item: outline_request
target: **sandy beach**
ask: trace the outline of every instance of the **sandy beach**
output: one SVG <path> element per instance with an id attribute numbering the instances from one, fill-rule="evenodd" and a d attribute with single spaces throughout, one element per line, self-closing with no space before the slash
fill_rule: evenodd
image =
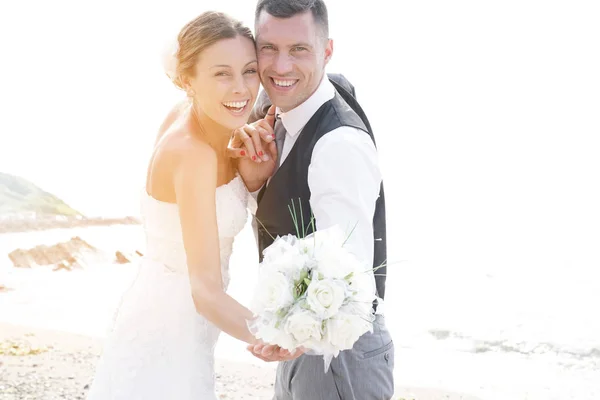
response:
<path id="1" fill-rule="evenodd" d="M 102 350 L 101 339 L 79 335 L 0 323 L 0 353 L 0 400 L 17 400 L 31 399 L 56 400 L 60 399 L 75 400 L 85 399 L 94 372 L 95 364 Z M 271 364 L 261 366 L 221 359 L 217 359 L 217 391 L 219 399 L 266 400 L 272 398 L 275 373 L 275 366 Z M 477 400 L 475 397 L 428 388 L 407 388 L 398 388 L 397 399 L 432 400 L 436 399 L 459 400 Z"/>
<path id="2" fill-rule="evenodd" d="M 51 266 L 35 266 L 31 268 L 14 268 L 5 256 L 10 250 L 65 241 L 75 236 L 82 238 L 107 254 L 112 254 L 117 249 L 143 249 L 140 227 L 132 224 L 113 227 L 72 228 L 0 234 L 0 252 L 4 253 L 0 269 L 0 400 L 23 400 L 84 399 L 93 377 L 96 363 L 102 351 L 102 345 L 106 328 L 122 294 L 135 276 L 137 269 L 136 263 L 120 264 L 107 262 L 105 257 L 96 257 L 100 262 L 84 264 L 83 268 L 57 271 Z M 272 399 L 276 365 L 262 362 L 246 352 L 242 343 L 222 334 L 217 349 L 217 392 L 220 399 Z M 232 258 L 233 279 L 229 290 L 241 301 L 247 301 L 254 283 L 254 269 L 246 269 L 242 260 L 252 252 L 250 232 L 244 231 L 237 246 L 237 251 Z M 397 388 L 397 399 L 410 400 L 446 399 L 451 400 L 477 400 L 478 398 L 435 388 L 405 386 Z"/>
<path id="3" fill-rule="evenodd" d="M 4 344 L 6 354 L 0 354 L 0 400 L 43 399 L 43 400 L 66 399 L 73 400 L 86 398 L 86 393 L 91 382 L 97 360 L 102 350 L 102 343 L 101 339 L 61 332 L 30 328 L 0 323 L 0 349 Z M 260 367 L 223 360 L 217 360 L 217 389 L 220 399 L 270 399 L 272 395 L 272 386 L 274 379 L 274 366 L 267 365 Z M 17 354 L 9 354 L 11 349 Z"/>
<path id="4" fill-rule="evenodd" d="M 596 353 L 593 332 L 577 328 L 576 322 L 550 325 L 554 330 L 544 329 L 545 325 L 532 325 L 536 320 L 530 317 L 521 328 L 516 319 L 498 309 L 485 308 L 473 319 L 475 307 L 480 306 L 474 298 L 488 299 L 492 289 L 502 293 L 504 283 L 487 280 L 458 292 L 458 281 L 450 285 L 443 279 L 444 270 L 436 271 L 441 279 L 431 280 L 430 274 L 407 264 L 392 270 L 388 286 L 393 288 L 386 297 L 386 319 L 395 341 L 396 398 L 406 400 L 592 400 L 600 397 L 600 359 Z M 76 236 L 111 255 L 118 249 L 144 251 L 141 227 L 125 225 L 0 234 L 0 314 L 0 350 L 0 395 L 0 399 L 83 399 L 93 375 L 96 361 L 101 353 L 104 335 L 122 294 L 137 274 L 136 263 L 120 264 L 99 256 L 100 263 L 91 262 L 80 268 L 55 271 L 52 266 L 34 266 L 30 268 L 14 268 L 6 255 L 15 249 L 54 244 Z M 272 399 L 275 365 L 263 363 L 249 354 L 242 343 L 222 334 L 216 349 L 218 367 L 217 386 L 221 399 Z M 243 304 L 247 303 L 256 284 L 256 262 L 251 233 L 246 228 L 238 238 L 231 261 L 232 280 L 228 291 Z M 542 334 L 559 337 L 569 334 L 572 345 L 560 347 L 558 343 L 544 343 Z M 494 321 L 504 329 L 496 332 L 489 323 Z M 449 300 L 455 305 L 465 304 L 462 308 L 449 308 Z"/>

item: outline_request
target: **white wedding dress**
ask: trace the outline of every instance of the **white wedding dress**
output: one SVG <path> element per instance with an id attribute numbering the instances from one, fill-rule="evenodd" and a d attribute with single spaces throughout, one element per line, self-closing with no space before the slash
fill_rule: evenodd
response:
<path id="1" fill-rule="evenodd" d="M 138 275 L 130 288 L 125 294 L 116 315 L 113 327 L 105 343 L 103 355 L 97 366 L 95 377 L 88 396 L 88 400 L 215 400 L 214 375 L 214 349 L 221 330 L 197 313 L 192 300 L 177 206 L 156 200 L 142 191 L 142 216 L 147 242 L 146 253 L 142 259 Z M 235 236 L 242 230 L 247 220 L 248 192 L 239 175 L 227 184 L 217 188 L 216 195 L 217 219 L 220 244 L 220 257 L 224 287 L 229 283 L 228 266 Z"/>

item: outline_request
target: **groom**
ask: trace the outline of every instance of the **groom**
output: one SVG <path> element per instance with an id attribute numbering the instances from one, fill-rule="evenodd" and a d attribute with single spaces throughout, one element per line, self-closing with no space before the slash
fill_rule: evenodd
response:
<path id="1" fill-rule="evenodd" d="M 386 261 L 385 209 L 382 182 L 374 138 L 366 116 L 354 98 L 353 88 L 344 80 L 327 78 L 325 68 L 333 53 L 333 44 L 328 35 L 328 19 L 326 6 L 322 0 L 260 0 L 256 6 L 255 27 L 259 67 L 262 83 L 270 100 L 277 109 L 275 131 L 278 159 L 272 160 L 257 148 L 258 163 L 263 162 L 263 168 L 274 162 L 272 176 L 267 181 L 241 169 L 241 173 L 249 189 L 258 192 L 256 218 L 262 223 L 257 232 L 260 253 L 273 242 L 272 236 L 294 234 L 295 230 L 288 206 L 293 198 L 297 208 L 300 200 L 303 216 L 314 215 L 317 231 L 337 224 L 343 229 L 354 230 L 346 245 L 353 253 L 375 267 Z M 351 350 L 341 352 L 325 374 L 322 356 L 302 355 L 294 359 L 283 357 L 270 346 L 253 348 L 255 356 L 268 361 L 279 361 L 274 400 L 316 400 L 320 399 L 367 400 L 391 399 L 393 391 L 394 346 L 382 315 L 377 314 L 374 324 L 374 332 L 364 334 Z M 385 269 L 381 268 L 375 278 L 378 295 L 383 299 L 385 288 Z M 248 127 L 243 134 L 250 148 L 249 134 L 256 144 L 260 139 L 256 130 Z M 255 114 L 264 118 L 267 106 L 257 104 Z"/>

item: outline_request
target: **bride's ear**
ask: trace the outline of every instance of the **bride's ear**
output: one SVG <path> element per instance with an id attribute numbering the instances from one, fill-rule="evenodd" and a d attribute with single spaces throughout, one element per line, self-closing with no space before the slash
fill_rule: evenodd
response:
<path id="1" fill-rule="evenodd" d="M 191 85 L 191 83 L 188 77 L 187 76 L 183 76 L 180 78 L 184 90 L 186 91 L 187 95 L 189 98 L 193 98 L 196 94 L 194 90 Z"/>

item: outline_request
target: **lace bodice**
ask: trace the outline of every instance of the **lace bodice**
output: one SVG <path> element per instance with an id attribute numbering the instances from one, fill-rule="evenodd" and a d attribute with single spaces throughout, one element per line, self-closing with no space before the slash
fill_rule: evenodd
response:
<path id="1" fill-rule="evenodd" d="M 144 190 L 142 197 L 142 216 L 146 237 L 146 257 L 165 265 L 165 268 L 175 273 L 187 273 L 186 255 L 184 248 L 178 209 L 176 204 L 159 201 L 150 196 Z M 233 246 L 234 238 L 243 228 L 247 219 L 248 192 L 241 178 L 238 175 L 228 183 L 217 188 L 216 193 L 216 211 L 220 248 L 220 257 L 224 283 L 227 285 L 229 281 L 228 272 L 228 265 Z"/>

